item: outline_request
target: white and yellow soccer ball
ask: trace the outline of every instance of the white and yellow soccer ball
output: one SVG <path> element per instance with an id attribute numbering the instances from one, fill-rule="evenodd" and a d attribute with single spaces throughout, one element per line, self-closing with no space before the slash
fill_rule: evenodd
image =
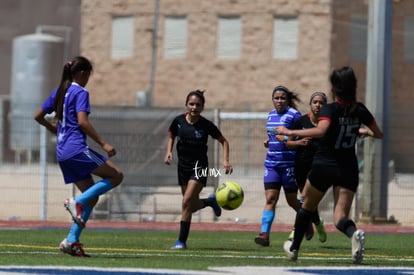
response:
<path id="1" fill-rule="evenodd" d="M 233 210 L 238 208 L 242 203 L 244 199 L 244 192 L 242 188 L 239 184 L 235 182 L 228 181 L 219 185 L 216 191 L 216 200 L 220 207 L 226 210 Z"/>

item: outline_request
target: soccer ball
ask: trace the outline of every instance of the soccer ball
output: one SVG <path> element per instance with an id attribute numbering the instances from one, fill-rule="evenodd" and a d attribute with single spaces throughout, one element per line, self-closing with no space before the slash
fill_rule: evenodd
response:
<path id="1" fill-rule="evenodd" d="M 233 210 L 237 208 L 242 204 L 244 197 L 244 193 L 242 188 L 238 183 L 234 182 L 227 181 L 219 185 L 219 186 L 216 191 L 216 200 L 220 207 L 226 210 Z"/>

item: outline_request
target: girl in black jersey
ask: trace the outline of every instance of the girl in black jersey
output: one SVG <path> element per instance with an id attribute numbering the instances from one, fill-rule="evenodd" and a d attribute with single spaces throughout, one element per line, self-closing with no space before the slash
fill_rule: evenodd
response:
<path id="1" fill-rule="evenodd" d="M 294 167 L 296 183 L 302 194 L 308 174 L 311 169 L 312 161 L 319 144 L 319 140 L 308 137 L 298 138 L 290 137 L 286 143 L 287 147 L 296 148 L 295 161 Z M 303 115 L 295 121 L 292 129 L 306 129 L 316 127 L 318 120 L 320 110 L 327 102 L 327 97 L 325 93 L 321 92 L 315 92 L 311 95 L 309 103 L 311 111 Z M 315 226 L 318 239 L 322 242 L 326 241 L 327 237 L 323 221 L 320 217 L 318 211 L 315 211 L 314 217 L 312 218 L 312 222 Z M 289 236 L 289 239 L 293 239 L 294 230 Z"/>
<path id="2" fill-rule="evenodd" d="M 289 260 L 297 260 L 299 249 L 307 226 L 317 208 L 319 203 L 328 189 L 333 185 L 334 205 L 334 222 L 337 229 L 349 237 L 351 241 L 353 262 L 358 264 L 362 262 L 364 255 L 364 232 L 357 229 L 355 223 L 349 218 L 349 214 L 353 199 L 359 183 L 359 173 L 357 159 L 355 151 L 355 144 L 358 136 L 364 137 L 369 136 L 382 139 L 383 135 L 373 116 L 364 104 L 356 101 L 356 95 L 357 81 L 353 69 L 349 67 L 343 67 L 332 72 L 330 76 L 333 97 L 336 101 L 322 107 L 317 126 L 310 129 L 292 130 L 282 127 L 277 127 L 276 131 L 280 134 L 291 136 L 303 136 L 315 138 L 320 138 L 320 144 L 314 157 L 313 164 L 304 188 L 304 201 L 301 208 L 297 213 L 295 223 L 295 233 L 293 241 L 289 240 L 284 243 L 284 248 Z M 361 127 L 362 123 L 368 127 Z"/>
<path id="3" fill-rule="evenodd" d="M 179 237 L 176 243 L 170 249 L 187 249 L 186 244 L 190 229 L 192 213 L 207 206 L 212 207 L 216 216 L 221 216 L 221 207 L 217 204 L 214 193 L 205 199 L 200 199 L 199 194 L 206 185 L 207 180 L 207 176 L 205 172 L 208 168 L 207 147 L 208 135 L 217 140 L 222 144 L 223 150 L 223 166 L 226 174 L 231 173 L 233 169 L 229 161 L 229 144 L 218 128 L 210 121 L 200 115 L 204 108 L 205 100 L 204 91 L 196 90 L 191 92 L 187 95 L 185 104 L 187 112 L 176 117 L 172 122 L 169 128 L 169 135 L 164 162 L 169 166 L 173 159 L 172 151 L 175 139 L 177 136 L 177 147 L 178 163 L 177 167 L 178 175 L 178 182 L 181 187 L 181 192 L 183 196 L 182 203 L 182 212 Z"/>

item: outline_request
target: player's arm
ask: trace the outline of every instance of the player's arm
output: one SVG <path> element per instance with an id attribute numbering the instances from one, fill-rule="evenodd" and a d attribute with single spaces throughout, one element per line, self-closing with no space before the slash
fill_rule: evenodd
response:
<path id="1" fill-rule="evenodd" d="M 292 136 L 289 136 L 288 140 L 286 142 L 286 147 L 291 148 L 296 148 L 302 146 L 308 146 L 310 143 L 312 139 L 313 138 L 308 137 L 300 138 L 298 139 Z"/>
<path id="2" fill-rule="evenodd" d="M 96 143 L 100 145 L 105 152 L 107 152 L 107 153 L 109 157 L 115 156 L 116 152 L 115 148 L 111 145 L 105 142 L 103 138 L 99 135 L 93 126 L 89 121 L 87 112 L 81 111 L 77 113 L 78 124 L 79 126 L 85 134 L 95 141 Z"/>
<path id="3" fill-rule="evenodd" d="M 171 132 L 170 134 L 167 141 L 166 152 L 165 156 L 164 161 L 165 164 L 170 165 L 173 159 L 173 157 L 172 152 L 175 139 L 175 137 Z"/>
<path id="4" fill-rule="evenodd" d="M 328 119 L 321 119 L 323 120 L 319 120 L 318 124 L 316 127 L 312 128 L 296 130 L 291 130 L 283 126 L 276 127 L 276 130 L 278 134 L 290 136 L 299 136 L 315 138 L 320 138 L 324 136 L 328 129 L 330 125 L 330 120 Z"/>
<path id="5" fill-rule="evenodd" d="M 221 135 L 216 139 L 222 144 L 223 150 L 223 165 L 226 174 L 231 174 L 233 170 L 232 166 L 229 161 L 229 153 L 230 149 L 229 148 L 229 144 L 225 137 L 222 135 Z"/>
<path id="6" fill-rule="evenodd" d="M 369 128 L 360 128 L 359 131 L 359 135 L 362 136 L 368 136 L 381 139 L 383 138 L 383 133 L 379 128 L 375 120 L 373 120 L 371 124 L 367 127 Z"/>
<path id="7" fill-rule="evenodd" d="M 58 133 L 57 132 L 57 126 L 53 124 L 45 118 L 45 117 L 47 113 L 41 108 L 39 108 L 35 113 L 34 118 L 39 124 L 43 126 L 48 130 L 54 134 Z"/>

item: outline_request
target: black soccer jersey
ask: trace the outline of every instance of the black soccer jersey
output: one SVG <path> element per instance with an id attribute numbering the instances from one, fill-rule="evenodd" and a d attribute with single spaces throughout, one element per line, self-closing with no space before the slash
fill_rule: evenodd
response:
<path id="1" fill-rule="evenodd" d="M 296 150 L 295 161 L 295 163 L 299 162 L 308 164 L 310 165 L 313 159 L 313 157 L 318 147 L 319 143 L 319 139 L 317 139 L 313 138 L 309 144 L 310 145 L 304 146 L 298 146 Z M 296 120 L 292 129 L 307 129 L 316 127 L 312 124 L 312 123 L 310 119 L 309 115 L 311 114 L 307 113 Z"/>
<path id="2" fill-rule="evenodd" d="M 355 151 L 355 146 L 361 124 L 367 125 L 371 125 L 374 119 L 372 115 L 369 111 L 362 103 L 358 103 L 354 115 L 350 117 L 345 116 L 345 106 L 337 101 L 323 106 L 320 112 L 319 121 L 330 119 L 330 125 L 325 135 L 320 140 L 320 145 L 314 157 L 312 165 L 312 169 L 309 175 L 309 179 L 314 187 L 322 192 L 326 192 L 331 185 L 338 186 L 342 186 L 356 192 L 359 182 L 357 157 Z"/>
<path id="3" fill-rule="evenodd" d="M 178 165 L 186 167 L 194 167 L 194 166 L 198 160 L 199 166 L 208 166 L 208 161 L 207 155 L 208 147 L 207 143 L 209 134 L 212 138 L 216 139 L 220 137 L 221 133 L 217 126 L 207 119 L 201 116 L 198 122 L 194 124 L 189 124 L 185 119 L 186 114 L 183 114 L 176 117 L 172 122 L 169 128 L 169 133 L 178 138 L 176 147 L 178 158 Z"/>
<path id="4" fill-rule="evenodd" d="M 352 117 L 345 117 L 345 106 L 339 102 L 335 102 L 324 106 L 323 106 L 319 115 L 319 120 L 330 119 L 331 123 L 327 133 L 321 140 L 321 145 L 332 150 L 342 150 L 354 152 L 356 142 L 358 135 L 358 131 L 361 126 L 361 124 L 370 125 L 374 118 L 370 112 L 364 104 L 358 103 L 356 114 Z"/>
<path id="5" fill-rule="evenodd" d="M 349 157 L 352 159 L 355 157 L 355 146 L 358 136 L 358 132 L 361 124 L 370 125 L 374 119 L 369 110 L 361 103 L 357 103 L 357 109 L 352 117 L 345 116 L 345 106 L 339 102 L 336 102 L 324 105 L 321 109 L 318 121 L 329 119 L 331 122 L 330 126 L 325 135 L 320 140 L 320 146 L 318 152 L 322 152 L 330 155 L 336 159 L 341 159 Z M 321 154 L 317 154 L 317 157 Z"/>

